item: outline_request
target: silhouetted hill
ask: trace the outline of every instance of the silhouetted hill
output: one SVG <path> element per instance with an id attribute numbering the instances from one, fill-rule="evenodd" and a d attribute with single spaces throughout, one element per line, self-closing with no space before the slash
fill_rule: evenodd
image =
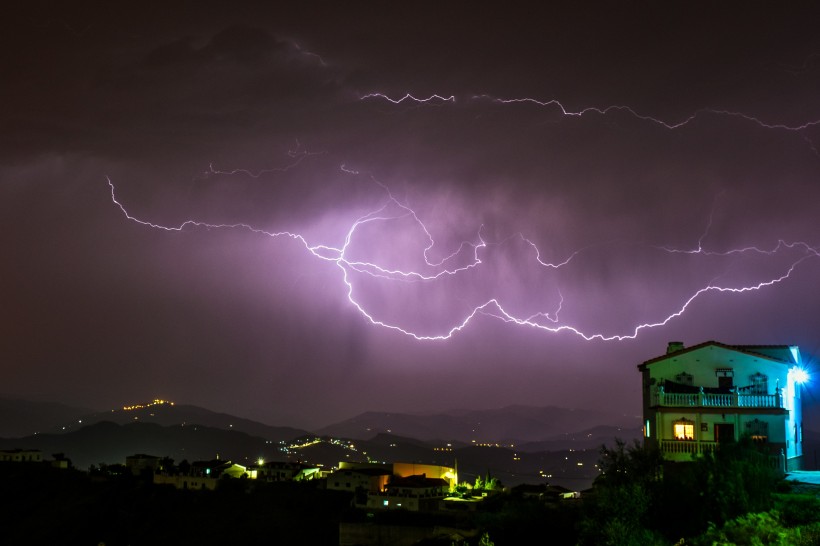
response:
<path id="1" fill-rule="evenodd" d="M 75 423 L 85 415 L 94 412 L 94 410 L 57 403 L 45 402 L 37 402 L 26 400 L 7 398 L 0 398 L 0 438 L 16 438 L 42 432 L 56 432 L 58 423 Z"/>
<path id="2" fill-rule="evenodd" d="M 317 434 L 368 440 L 378 433 L 389 433 L 429 441 L 437 440 L 450 442 L 516 444 L 554 439 L 556 436 L 603 425 L 632 429 L 641 427 L 637 416 L 617 415 L 597 411 L 551 407 L 535 407 L 515 405 L 497 409 L 483 410 L 457 410 L 431 415 L 417 415 L 400 413 L 368 412 L 318 430 Z"/>
<path id="3" fill-rule="evenodd" d="M 215 412 L 198 406 L 166 403 L 152 403 L 102 412 L 58 404 L 34 402 L 22 400 L 0 399 L 0 438 L 16 438 L 37 433 L 60 433 L 73 431 L 103 421 L 124 424 L 137 422 L 146 423 L 154 423 L 165 426 L 180 425 L 199 425 L 220 429 L 241 431 L 253 436 L 259 436 L 275 442 L 286 441 L 301 435 L 308 434 L 305 430 L 284 426 L 273 426 L 228 414 Z"/>
<path id="4" fill-rule="evenodd" d="M 76 467 L 84 469 L 93 464 L 105 463 L 109 464 L 124 463 L 126 456 L 141 453 L 159 456 L 168 456 L 179 462 L 183 460 L 209 460 L 217 457 L 243 464 L 250 464 L 260 457 L 270 460 L 284 460 L 285 456 L 280 450 L 280 445 L 260 437 L 252 436 L 240 431 L 220 429 L 198 425 L 175 425 L 166 427 L 153 423 L 139 423 L 119 424 L 111 422 L 99 422 L 67 433 L 57 434 L 39 434 L 21 438 L 0 440 L 0 449 L 24 448 L 41 450 L 47 459 L 54 453 L 64 453 Z"/>
<path id="5" fill-rule="evenodd" d="M 229 430 L 240 431 L 253 436 L 259 436 L 276 442 L 285 441 L 309 433 L 305 430 L 284 426 L 273 426 L 228 414 L 215 412 L 201 407 L 190 405 L 165 403 L 148 405 L 131 409 L 120 409 L 86 415 L 82 417 L 82 424 L 86 425 L 106 421 L 122 424 L 137 422 L 154 423 L 165 426 L 180 425 L 201 425 L 207 427 Z"/>
<path id="6" fill-rule="evenodd" d="M 440 442 L 425 442 L 418 440 L 390 434 L 379 434 L 370 440 L 359 440 L 356 445 L 361 449 L 365 450 L 368 456 L 374 461 L 383 462 L 397 461 L 406 462 L 419 462 L 449 466 L 453 466 L 453 457 L 452 452 L 444 451 L 437 451 L 436 447 L 440 450 L 444 445 Z"/>

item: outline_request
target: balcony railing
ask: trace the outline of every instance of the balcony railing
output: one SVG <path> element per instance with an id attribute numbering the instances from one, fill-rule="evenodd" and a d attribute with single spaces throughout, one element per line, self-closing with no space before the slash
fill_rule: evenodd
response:
<path id="1" fill-rule="evenodd" d="M 704 454 L 713 452 L 717 450 L 720 444 L 716 442 L 710 441 L 678 440 L 661 440 L 661 449 L 663 453 L 668 459 L 677 460 L 681 460 L 678 455 L 689 455 L 693 457 Z M 785 457 L 783 449 L 776 444 L 768 451 L 762 451 L 761 456 L 765 458 L 767 465 L 776 470 L 784 471 L 785 467 Z"/>
<path id="2" fill-rule="evenodd" d="M 703 442 L 683 440 L 661 440 L 661 449 L 664 453 L 673 454 L 685 454 L 698 455 L 715 451 L 717 444 L 714 442 Z"/>
<path id="3" fill-rule="evenodd" d="M 652 400 L 652 406 L 687 407 L 728 408 L 783 408 L 783 398 L 778 390 L 775 394 L 748 394 L 732 393 L 718 394 L 701 392 L 697 393 L 666 393 L 662 385 L 653 391 Z"/>

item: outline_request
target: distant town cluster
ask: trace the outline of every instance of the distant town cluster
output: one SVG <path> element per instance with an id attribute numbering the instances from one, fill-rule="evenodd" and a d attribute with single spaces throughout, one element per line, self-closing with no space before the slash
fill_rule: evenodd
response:
<path id="1" fill-rule="evenodd" d="M 145 404 L 136 404 L 122 407 L 122 411 L 130 411 L 148 408 L 154 406 L 160 406 L 165 405 L 174 406 L 174 402 L 160 399 L 154 399 L 153 401 Z"/>

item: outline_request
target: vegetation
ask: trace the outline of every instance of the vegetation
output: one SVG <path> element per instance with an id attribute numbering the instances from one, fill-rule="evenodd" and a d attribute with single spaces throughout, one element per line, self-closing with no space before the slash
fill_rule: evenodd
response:
<path id="1" fill-rule="evenodd" d="M 820 500 L 812 494 L 777 493 L 782 481 L 764 453 L 748 438 L 735 443 L 723 445 L 717 451 L 686 464 L 664 462 L 659 452 L 636 443 L 630 447 L 619 441 L 615 447 L 602 449 L 601 466 L 602 472 L 584 506 L 579 523 L 579 545 L 688 544 L 700 546 L 820 544 Z"/>
<path id="2" fill-rule="evenodd" d="M 602 474 L 596 481 L 593 496 L 584 503 L 584 511 L 579 527 L 581 544 L 621 546 L 663 544 L 655 520 L 659 500 L 662 496 L 662 458 L 659 451 L 642 447 L 636 443 L 629 447 L 619 440 L 614 449 L 603 448 L 600 464 Z"/>
<path id="3" fill-rule="evenodd" d="M 467 499 L 473 497 L 481 497 L 494 492 L 499 492 L 503 490 L 503 485 L 494 477 L 492 477 L 488 471 L 485 477 L 477 476 L 473 485 L 467 482 L 462 482 L 454 486 L 450 491 L 450 495 L 455 497 Z"/>

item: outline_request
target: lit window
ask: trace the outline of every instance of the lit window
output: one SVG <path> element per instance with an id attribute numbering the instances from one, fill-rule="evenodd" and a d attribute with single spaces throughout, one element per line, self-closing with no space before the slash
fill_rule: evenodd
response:
<path id="1" fill-rule="evenodd" d="M 680 440 L 694 440 L 694 422 L 684 419 L 674 422 L 674 435 L 675 439 Z"/>

